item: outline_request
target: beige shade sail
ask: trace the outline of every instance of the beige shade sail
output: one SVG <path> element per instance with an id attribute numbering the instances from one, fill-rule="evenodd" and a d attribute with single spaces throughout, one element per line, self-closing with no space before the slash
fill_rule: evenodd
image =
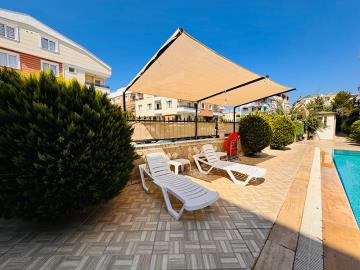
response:
<path id="1" fill-rule="evenodd" d="M 131 91 L 172 98 L 194 101 L 203 101 L 214 104 L 229 106 L 236 106 L 248 103 L 252 101 L 291 90 L 293 90 L 276 83 L 265 77 L 252 72 L 238 65 L 217 53 L 189 35 L 181 29 L 178 29 L 143 68 L 129 84 L 126 89 Z"/>

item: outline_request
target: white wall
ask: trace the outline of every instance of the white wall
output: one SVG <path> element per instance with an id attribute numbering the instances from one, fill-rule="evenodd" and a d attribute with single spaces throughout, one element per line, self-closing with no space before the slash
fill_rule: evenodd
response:
<path id="1" fill-rule="evenodd" d="M 325 128 L 321 128 L 317 131 L 317 135 L 318 139 L 323 140 L 333 140 L 335 136 L 336 128 L 336 115 L 323 115 L 323 124 L 325 120 L 326 117 L 326 126 Z"/>
<path id="2" fill-rule="evenodd" d="M 67 80 L 69 80 L 73 78 L 77 79 L 80 83 L 84 84 L 85 82 L 85 71 L 80 68 L 77 68 L 71 65 L 64 64 L 63 66 L 64 78 Z M 70 72 L 69 71 L 69 67 L 73 67 L 75 68 L 75 72 L 74 73 Z"/>

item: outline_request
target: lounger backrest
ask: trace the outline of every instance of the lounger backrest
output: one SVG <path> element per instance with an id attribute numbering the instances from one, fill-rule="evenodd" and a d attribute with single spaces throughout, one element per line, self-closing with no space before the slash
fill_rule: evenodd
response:
<path id="1" fill-rule="evenodd" d="M 171 171 L 168 163 L 164 154 L 162 153 L 152 153 L 146 155 L 146 159 L 147 161 L 148 167 L 153 178 L 154 177 L 155 178 L 159 176 L 163 176 L 169 174 L 171 174 Z"/>
<path id="2" fill-rule="evenodd" d="M 219 159 L 215 152 L 215 151 L 212 145 L 210 144 L 205 144 L 207 145 L 203 145 L 202 149 L 205 156 L 207 160 L 207 162 L 212 163 L 217 162 Z"/>

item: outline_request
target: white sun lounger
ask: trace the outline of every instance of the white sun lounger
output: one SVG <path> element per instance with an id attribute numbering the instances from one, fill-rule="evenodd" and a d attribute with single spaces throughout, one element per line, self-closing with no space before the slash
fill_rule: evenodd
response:
<path id="1" fill-rule="evenodd" d="M 197 167 L 202 174 L 208 174 L 213 168 L 226 171 L 229 176 L 234 183 L 245 186 L 254 178 L 263 178 L 266 174 L 266 169 L 234 162 L 220 160 L 218 156 L 215 152 L 213 146 L 209 144 L 202 146 L 203 153 L 193 156 Z M 235 172 L 246 175 L 247 177 L 244 182 L 239 180 L 235 177 L 233 172 Z M 206 171 L 202 170 L 200 162 L 209 166 L 210 166 L 210 169 Z"/>
<path id="2" fill-rule="evenodd" d="M 144 178 L 146 174 L 157 186 L 161 188 L 167 209 L 170 215 L 177 220 L 180 218 L 184 210 L 192 211 L 204 208 L 215 202 L 219 197 L 219 193 L 208 189 L 192 181 L 187 177 L 181 175 L 177 175 L 172 172 L 167 161 L 162 153 L 154 153 L 146 155 L 148 169 L 145 164 L 139 166 L 140 173 L 143 187 L 145 191 L 149 191 Z M 184 204 L 178 213 L 173 207 L 169 198 L 169 193 L 173 194 L 178 199 Z"/>

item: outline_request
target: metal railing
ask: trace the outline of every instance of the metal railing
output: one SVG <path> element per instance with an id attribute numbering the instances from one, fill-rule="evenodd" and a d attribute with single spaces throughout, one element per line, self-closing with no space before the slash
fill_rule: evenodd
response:
<path id="1" fill-rule="evenodd" d="M 102 84 L 95 83 L 87 81 L 85 81 L 85 84 L 88 85 L 93 85 L 98 87 L 110 89 L 110 86 Z"/>
<path id="2" fill-rule="evenodd" d="M 195 138 L 195 120 L 164 120 L 142 119 L 128 119 L 127 121 L 133 126 L 134 130 L 132 138 L 135 143 L 151 143 L 169 141 L 186 140 Z M 202 121 L 198 120 L 198 138 L 214 138 L 219 136 L 219 132 L 223 132 L 226 135 L 233 132 L 233 122 Z M 235 122 L 236 130 L 238 129 L 238 123 Z"/>

